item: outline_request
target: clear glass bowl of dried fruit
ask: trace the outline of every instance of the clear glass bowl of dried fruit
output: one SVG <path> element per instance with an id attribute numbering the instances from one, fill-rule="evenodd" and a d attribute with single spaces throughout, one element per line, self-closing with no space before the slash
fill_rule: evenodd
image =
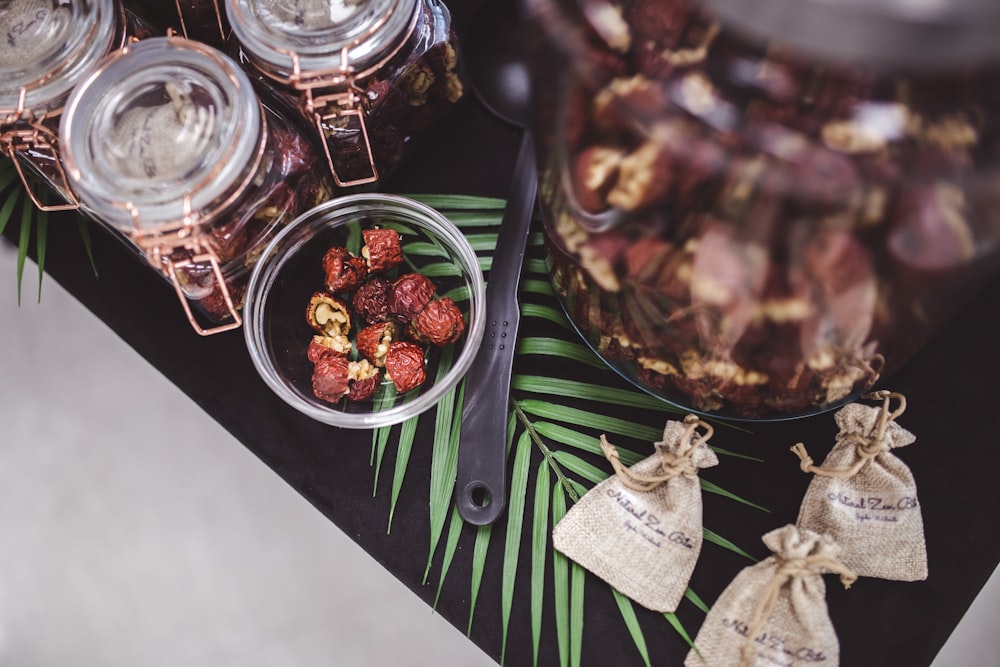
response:
<path id="1" fill-rule="evenodd" d="M 476 255 L 461 231 L 439 212 L 412 199 L 386 194 L 356 194 L 335 199 L 308 211 L 290 223 L 266 248 L 250 279 L 244 310 L 244 337 L 254 365 L 268 386 L 283 400 L 306 415 L 330 425 L 349 428 L 374 428 L 401 422 L 432 407 L 464 377 L 475 356 L 485 329 L 484 282 Z"/>

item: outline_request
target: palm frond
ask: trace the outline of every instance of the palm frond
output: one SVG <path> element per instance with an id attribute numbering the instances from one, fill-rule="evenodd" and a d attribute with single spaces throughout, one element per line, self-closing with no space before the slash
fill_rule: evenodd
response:
<path id="1" fill-rule="evenodd" d="M 15 217 L 19 218 L 21 223 L 18 240 L 16 268 L 16 283 L 19 305 L 21 297 L 24 267 L 30 250 L 32 229 L 34 229 L 35 256 L 38 273 L 37 298 L 40 302 L 48 245 L 49 218 L 48 213 L 37 208 L 28 196 L 16 170 L 12 159 L 0 156 L 0 198 L 5 199 L 0 209 L 0 234 L 3 233 L 11 219 Z M 76 221 L 85 253 L 96 277 L 97 269 L 93 254 L 88 221 L 78 214 Z M 50 203 L 49 192 L 43 187 L 37 187 L 39 200 L 44 204 Z"/>
<path id="2" fill-rule="evenodd" d="M 448 535 L 445 546 L 435 599 L 432 607 L 436 608 L 443 588 L 446 577 L 456 552 L 457 548 L 464 524 L 464 521 L 458 511 L 457 507 L 452 507 L 451 516 L 448 529 Z M 425 571 L 424 580 L 425 585 L 429 572 L 431 559 L 428 560 L 428 569 Z"/>
<path id="3" fill-rule="evenodd" d="M 569 661 L 570 627 L 570 591 L 569 576 L 570 562 L 568 558 L 560 552 L 553 550 L 553 585 L 555 606 L 554 611 L 557 643 L 560 667 L 566 667 Z M 563 519 L 567 511 L 566 495 L 563 486 L 558 482 L 553 486 L 552 501 L 552 524 L 556 525 Z"/>
<path id="4" fill-rule="evenodd" d="M 501 664 L 503 664 L 506 650 L 506 639 L 513 602 L 513 596 L 520 554 L 520 540 L 523 529 L 525 502 L 530 465 L 531 439 L 525 431 L 518 440 L 511 478 L 511 485 L 507 510 L 506 538 L 504 552 L 501 593 L 501 621 L 502 625 Z"/>
<path id="5" fill-rule="evenodd" d="M 582 649 L 584 630 L 584 595 L 585 573 L 584 568 L 575 562 L 571 562 L 570 569 L 570 599 L 569 622 L 569 651 L 571 667 L 581 667 L 582 659 Z"/>
<path id="6" fill-rule="evenodd" d="M 467 634 L 471 634 L 474 616 L 485 568 L 485 564 L 492 533 L 492 524 L 487 524 L 478 528 L 476 535 L 472 564 L 472 574 L 470 590 L 470 607 Z"/>
<path id="7" fill-rule="evenodd" d="M 541 636 L 545 587 L 545 564 L 547 559 L 549 526 L 548 519 L 550 508 L 550 468 L 544 465 L 538 467 L 535 486 L 532 537 L 531 580 L 531 625 L 533 648 L 533 664 L 537 667 Z"/>
<path id="8" fill-rule="evenodd" d="M 546 629 L 546 596 L 551 594 L 554 631 L 561 667 L 581 665 L 586 571 L 551 547 L 550 530 L 565 516 L 569 502 L 574 502 L 611 474 L 599 446 L 598 435 L 605 433 L 647 446 L 661 438 L 664 421 L 685 412 L 634 388 L 622 388 L 617 375 L 580 340 L 555 297 L 544 259 L 528 256 L 520 286 L 522 318 L 549 326 L 543 336 L 524 331 L 517 345 L 518 359 L 544 356 L 566 372 L 552 377 L 519 373 L 512 378 L 510 419 L 507 434 L 508 461 L 512 455 L 509 501 L 504 531 L 499 600 L 489 602 L 500 607 L 501 663 L 507 655 L 507 635 L 515 604 L 514 589 L 520 567 L 529 567 L 529 594 L 533 660 L 537 663 L 541 641 Z M 436 408 L 429 494 L 430 535 L 424 581 L 428 580 L 436 558 L 440 559 L 435 606 L 464 534 L 470 534 L 453 504 L 464 382 L 456 393 L 447 395 Z M 438 209 L 461 228 L 478 253 L 480 266 L 488 272 L 504 200 L 446 195 L 410 195 Z M 475 529 L 472 554 L 468 630 L 471 634 L 494 531 L 500 530 L 498 524 Z M 612 591 L 636 650 L 647 665 L 651 660 L 635 607 L 625 596 Z M 373 433 L 372 456 L 376 477 L 389 440 L 406 436 L 405 425 L 397 430 L 381 429 Z M 766 509 L 703 479 L 703 491 L 723 496 L 755 510 Z M 713 531 L 705 529 L 705 541 L 745 556 L 746 552 Z M 662 619 L 689 646 L 691 637 L 674 614 L 665 614 Z M 647 456 L 625 444 L 618 449 L 623 462 L 630 465 Z M 402 480 L 406 459 L 411 442 L 397 451 L 395 480 Z M 410 242 L 405 251 L 431 256 L 441 253 L 438 247 Z M 649 416 L 639 420 L 611 416 L 622 406 Z M 689 588 L 684 595 L 694 606 L 707 614 L 705 603 Z M 529 238 L 529 252 L 542 252 L 542 236 L 536 233 Z M 743 460 L 758 461 L 755 457 L 714 447 L 715 451 Z M 534 473 L 533 504 L 528 508 L 528 487 Z M 532 544 L 526 558 L 522 558 L 521 544 L 527 540 Z M 446 263 L 422 268 L 447 273 Z M 601 381 L 575 380 L 574 376 L 603 377 Z M 552 577 L 546 580 L 546 567 L 551 553 Z M 443 554 L 437 554 L 446 530 Z M 541 458 L 531 456 L 533 449 L 541 453 Z"/>
<path id="9" fill-rule="evenodd" d="M 431 567 L 434 555 L 444 527 L 444 523 L 452 504 L 457 471 L 458 449 L 461 419 L 460 407 L 464 398 L 464 383 L 460 383 L 459 387 L 448 392 L 442 399 L 437 411 L 432 455 L 430 480 L 431 486 L 429 503 L 430 519 L 430 541 L 428 558 L 424 576 L 425 584 Z"/>
<path id="10" fill-rule="evenodd" d="M 650 657 L 640 625 L 634 609 L 631 600 L 617 590 L 612 589 L 613 596 L 629 632 L 644 663 L 647 667 L 651 667 Z"/>
<path id="11" fill-rule="evenodd" d="M 392 520 L 405 476 L 415 437 L 419 416 L 414 416 L 403 422 L 400 428 L 394 471 L 387 528 L 387 533 L 391 531 Z"/>

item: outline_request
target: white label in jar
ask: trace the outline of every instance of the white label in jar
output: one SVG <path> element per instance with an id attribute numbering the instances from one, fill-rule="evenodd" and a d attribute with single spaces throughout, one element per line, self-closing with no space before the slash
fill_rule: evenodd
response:
<path id="1" fill-rule="evenodd" d="M 70 25 L 70 11 L 65 3 L 53 2 L 49 0 L 0 0 L 0 60 L 3 64 L 1 69 L 13 69 L 38 64 L 39 60 L 46 57 L 55 50 L 63 47 L 66 32 Z"/>
<path id="2" fill-rule="evenodd" d="M 114 168 L 126 177 L 151 180 L 183 178 L 197 164 L 208 149 L 216 129 L 215 116 L 209 109 L 197 105 L 192 98 L 190 86 L 182 82 L 169 82 L 163 87 L 170 102 L 160 105 L 135 107 L 126 111 L 114 125 L 110 137 L 110 158 L 115 161 Z"/>

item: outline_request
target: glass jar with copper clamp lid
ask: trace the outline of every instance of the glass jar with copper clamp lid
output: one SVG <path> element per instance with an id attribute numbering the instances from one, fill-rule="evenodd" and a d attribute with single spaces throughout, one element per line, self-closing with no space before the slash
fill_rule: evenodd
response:
<path id="1" fill-rule="evenodd" d="M 1000 4 L 993 0 L 757 0 L 750 12 L 742 0 L 531 0 L 535 123 L 540 168 L 539 195 L 553 286 L 584 340 L 613 368 L 644 391 L 680 407 L 723 418 L 774 420 L 817 414 L 850 402 L 903 367 L 980 287 L 1000 274 Z"/>
<path id="2" fill-rule="evenodd" d="M 463 87 L 457 72 L 457 40 L 451 29 L 450 11 L 438 0 L 226 0 L 226 9 L 240 57 L 260 82 L 278 89 L 314 129 L 324 147 L 331 174 L 340 188 L 376 184 L 404 155 L 404 149 L 462 97 Z"/>
<path id="3" fill-rule="evenodd" d="M 99 61 L 111 51 L 124 45 L 127 39 L 144 33 L 149 29 L 115 0 L 11 0 L 0 3 L 0 108 L 0 151 L 11 158 L 33 202 L 45 210 L 75 209 L 79 204 L 69 187 L 60 161 L 57 136 L 60 115 L 71 90 L 95 68 Z M 33 183 L 24 168 L 41 179 L 42 183 L 58 193 L 66 203 L 44 207 Z"/>
<path id="4" fill-rule="evenodd" d="M 240 66 L 220 51 L 201 43 L 173 36 L 133 43 L 112 54 L 70 97 L 60 125 L 60 139 L 67 176 L 86 211 L 138 250 L 173 286 L 194 329 L 203 336 L 235 328 L 241 325 L 240 309 L 249 271 L 266 243 L 293 217 L 327 199 L 333 189 L 321 166 L 320 154 L 295 126 L 261 102 Z"/>

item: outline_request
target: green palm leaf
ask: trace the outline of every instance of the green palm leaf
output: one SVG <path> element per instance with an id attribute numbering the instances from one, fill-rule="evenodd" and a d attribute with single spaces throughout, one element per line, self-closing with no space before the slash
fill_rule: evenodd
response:
<path id="1" fill-rule="evenodd" d="M 570 593 L 569 640 L 570 667 L 580 667 L 582 660 L 582 650 L 584 627 L 584 594 L 585 572 L 581 565 L 571 562 Z"/>
<path id="2" fill-rule="evenodd" d="M 531 624 L 533 647 L 533 664 L 537 666 L 541 636 L 545 585 L 545 566 L 548 549 L 548 535 L 549 531 L 548 516 L 550 508 L 550 470 L 548 466 L 539 466 L 536 478 L 534 511 L 533 515 L 531 575 Z"/>
<path id="3" fill-rule="evenodd" d="M 390 532 L 395 509 L 402 486 L 414 442 L 419 416 L 414 416 L 403 422 L 400 429 L 391 494 L 387 531 Z"/>
<path id="4" fill-rule="evenodd" d="M 438 584 L 433 607 L 436 608 L 439 600 L 448 571 L 455 555 L 464 524 L 464 521 L 458 511 L 457 507 L 453 507 L 449 524 L 448 535 L 446 542 Z M 428 571 L 425 572 L 424 582 L 425 584 L 429 570 L 428 564 Z"/>
<path id="5" fill-rule="evenodd" d="M 555 607 L 554 614 L 560 667 L 566 667 L 569 660 L 570 624 L 570 604 L 569 571 L 570 562 L 566 556 L 557 551 L 553 551 L 553 583 Z M 562 485 L 558 482 L 553 486 L 552 501 L 552 524 L 556 526 L 560 522 L 567 512 L 565 491 Z"/>
<path id="6" fill-rule="evenodd" d="M 501 591 L 501 619 L 502 625 L 501 664 L 503 664 L 506 650 L 506 639 L 512 605 L 520 552 L 520 541 L 524 519 L 525 502 L 530 465 L 531 439 L 525 431 L 518 440 L 511 479 L 511 486 L 507 510 L 507 520 Z"/>
<path id="7" fill-rule="evenodd" d="M 0 158 L 0 197 L 6 198 L 0 210 L 0 235 L 4 231 L 10 221 L 18 212 L 21 225 L 17 249 L 16 280 L 19 304 L 25 263 L 30 248 L 31 228 L 35 228 L 36 260 L 38 271 L 38 299 L 40 299 L 46 259 L 49 221 L 48 214 L 36 208 L 26 193 L 11 159 Z M 77 224 L 85 252 L 96 276 L 97 270 L 93 255 L 87 222 L 82 216 L 76 216 Z M 39 199 L 44 205 L 49 202 L 48 192 L 39 186 Z"/>
<path id="8" fill-rule="evenodd" d="M 454 408 L 463 404 L 465 382 L 460 383 L 457 397 L 454 389 L 444 396 L 437 412 L 431 467 L 431 487 L 429 503 L 430 517 L 430 542 L 428 558 L 424 576 L 425 583 L 432 564 L 433 557 L 440 539 L 446 517 L 450 507 L 456 481 L 459 437 L 461 421 L 461 411 Z"/>
<path id="9" fill-rule="evenodd" d="M 650 659 L 647 648 L 638 619 L 632 604 L 631 600 L 613 588 L 612 591 L 613 595 L 625 623 L 645 665 L 651 667 Z"/>
<path id="10" fill-rule="evenodd" d="M 486 557 L 490 542 L 492 530 L 492 523 L 478 527 L 474 548 L 472 566 L 472 577 L 470 591 L 470 607 L 467 633 L 471 635 L 474 614 L 485 569 Z"/>

